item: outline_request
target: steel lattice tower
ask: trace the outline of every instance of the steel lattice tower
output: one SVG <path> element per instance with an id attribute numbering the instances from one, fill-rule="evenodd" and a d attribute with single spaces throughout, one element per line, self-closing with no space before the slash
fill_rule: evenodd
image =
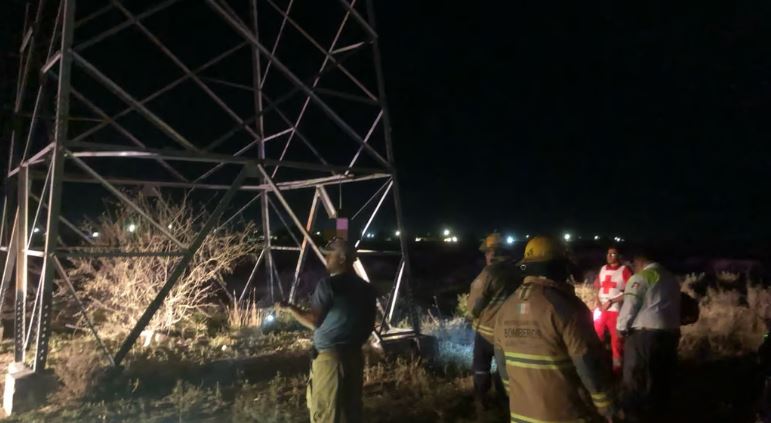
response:
<path id="1" fill-rule="evenodd" d="M 323 259 L 315 232 L 320 224 L 317 216 L 323 209 L 331 220 L 348 216 L 356 229 L 349 236 L 358 237 L 386 212 L 400 234 L 398 251 L 359 250 L 360 255 L 388 254 L 398 259 L 391 292 L 381 309 L 382 329 L 389 326 L 401 291 L 409 292 L 409 261 L 393 153 L 372 0 L 108 0 L 84 2 L 35 0 L 27 6 L 14 112 L 17 123 L 7 138 L 10 150 L 0 237 L 5 255 L 0 294 L 4 299 L 11 283 L 15 281 L 15 362 L 29 363 L 36 373 L 46 367 L 54 283 L 69 283 L 65 262 L 68 257 L 120 257 L 126 260 L 150 256 L 178 257 L 173 271 L 117 352 L 104 351 L 113 365 L 120 364 L 182 273 L 207 234 L 236 217 L 252 212 L 262 226 L 261 251 L 251 276 L 262 271 L 273 295 L 293 297 L 306 259 Z M 71 217 L 96 189 L 139 211 L 124 191 L 127 186 L 157 192 L 205 192 L 214 200 L 204 228 L 189 245 L 176 240 L 166 226 L 146 214 L 144 222 L 176 243 L 177 251 L 141 252 L 102 246 Z M 292 281 L 280 281 L 275 254 L 293 254 Z M 278 245 L 271 236 L 279 223 L 294 237 L 294 245 Z M 417 333 L 418 320 L 410 304 L 407 313 Z M 341 192 L 356 194 L 340 209 Z M 361 260 L 355 269 L 366 278 Z M 28 361 L 27 350 L 33 348 L 34 358 Z"/>

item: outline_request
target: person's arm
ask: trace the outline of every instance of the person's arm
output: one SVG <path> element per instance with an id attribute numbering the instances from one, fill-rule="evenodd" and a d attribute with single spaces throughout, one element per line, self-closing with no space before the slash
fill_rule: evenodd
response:
<path id="1" fill-rule="evenodd" d="M 629 331 L 642 305 L 644 295 L 647 289 L 647 282 L 643 276 L 639 274 L 634 274 L 629 280 L 624 292 L 624 300 L 617 319 L 617 331 L 623 334 Z"/>
<path id="2" fill-rule="evenodd" d="M 320 324 L 320 314 L 312 309 L 308 310 L 304 310 L 295 305 L 289 304 L 276 304 L 276 309 L 283 311 L 288 311 L 292 316 L 296 320 L 302 325 L 308 329 L 315 330 Z"/>
<path id="3" fill-rule="evenodd" d="M 484 308 L 489 304 L 491 297 L 490 283 L 491 278 L 489 266 L 484 268 L 480 274 L 472 282 L 467 302 L 467 309 L 472 318 L 474 319 L 478 318 Z"/>
<path id="4" fill-rule="evenodd" d="M 616 411 L 616 407 L 611 392 L 610 368 L 604 359 L 603 348 L 594 330 L 591 315 L 583 305 L 575 306 L 566 301 L 556 302 L 554 304 L 557 317 L 557 323 L 561 328 L 562 339 L 570 358 L 583 385 L 587 389 L 598 412 L 610 421 Z"/>
<path id="5" fill-rule="evenodd" d="M 300 324 L 309 329 L 314 330 L 320 326 L 326 316 L 334 301 L 332 288 L 329 279 L 322 279 L 317 285 L 310 299 L 310 309 L 306 310 L 302 309 L 298 306 L 286 303 L 280 303 L 276 305 L 277 310 L 288 311 Z"/>

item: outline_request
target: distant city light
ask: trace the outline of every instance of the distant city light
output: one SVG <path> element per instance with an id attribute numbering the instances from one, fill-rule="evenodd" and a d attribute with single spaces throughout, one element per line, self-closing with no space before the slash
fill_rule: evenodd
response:
<path id="1" fill-rule="evenodd" d="M 444 229 L 443 232 L 443 236 L 447 237 L 448 236 L 450 235 L 451 231 L 448 229 Z"/>
<path id="2" fill-rule="evenodd" d="M 401 232 L 398 230 L 395 231 L 395 236 L 398 237 L 401 235 Z"/>
<path id="3" fill-rule="evenodd" d="M 446 243 L 457 243 L 458 241 L 458 240 L 457 236 L 454 236 L 450 237 L 446 237 L 442 240 Z"/>
<path id="4" fill-rule="evenodd" d="M 514 243 L 515 242 L 515 238 L 513 236 L 509 235 L 506 239 L 506 243 L 510 245 Z"/>
<path id="5" fill-rule="evenodd" d="M 137 227 L 136 225 L 132 223 L 133 224 L 129 224 L 127 230 L 128 228 L 128 231 L 133 233 L 134 232 L 136 231 Z"/>
<path id="6" fill-rule="evenodd" d="M 572 235 L 569 233 L 565 233 L 563 236 L 564 240 L 568 242 L 571 241 Z"/>
<path id="7" fill-rule="evenodd" d="M 33 229 L 33 233 L 38 233 L 40 232 L 40 228 L 36 227 L 34 228 Z"/>
<path id="8" fill-rule="evenodd" d="M 454 236 L 451 238 L 453 243 L 457 243 L 458 242 L 458 238 L 455 236 Z"/>
<path id="9" fill-rule="evenodd" d="M 100 234 L 98 231 L 94 231 L 94 233 L 93 231 L 91 235 L 92 237 L 93 238 L 97 238 L 101 235 Z"/>
<path id="10" fill-rule="evenodd" d="M 599 235 L 594 235 L 594 240 L 598 240 L 600 239 Z"/>

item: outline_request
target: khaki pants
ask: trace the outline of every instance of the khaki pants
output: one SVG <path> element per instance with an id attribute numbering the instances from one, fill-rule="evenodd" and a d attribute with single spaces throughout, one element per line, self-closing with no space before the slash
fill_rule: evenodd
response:
<path id="1" fill-rule="evenodd" d="M 358 423 L 362 421 L 363 356 L 360 348 L 345 350 L 329 350 L 321 351 L 313 361 L 306 395 L 307 403 L 310 413 L 310 423 Z"/>

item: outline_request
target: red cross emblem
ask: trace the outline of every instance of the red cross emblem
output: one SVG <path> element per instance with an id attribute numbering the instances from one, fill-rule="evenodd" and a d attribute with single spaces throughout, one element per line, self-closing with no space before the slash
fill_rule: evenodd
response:
<path id="1" fill-rule="evenodd" d="M 611 275 L 607 275 L 604 281 L 602 281 L 601 286 L 602 289 L 604 294 L 608 294 L 609 293 L 611 288 L 615 288 L 617 285 L 617 283 L 611 281 Z"/>

